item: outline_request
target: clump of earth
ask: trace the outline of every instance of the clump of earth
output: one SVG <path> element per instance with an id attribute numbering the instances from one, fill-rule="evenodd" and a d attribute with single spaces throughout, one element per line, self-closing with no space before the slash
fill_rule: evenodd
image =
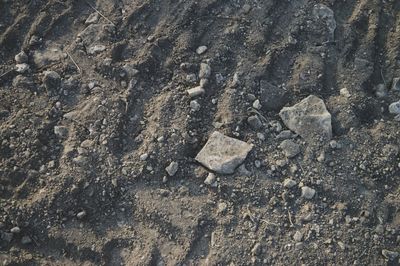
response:
<path id="1" fill-rule="evenodd" d="M 399 265 L 400 239 L 400 2 L 371 0 L 281 1 L 276 0 L 198 1 L 144 1 L 0 0 L 0 263 L 6 265 Z"/>

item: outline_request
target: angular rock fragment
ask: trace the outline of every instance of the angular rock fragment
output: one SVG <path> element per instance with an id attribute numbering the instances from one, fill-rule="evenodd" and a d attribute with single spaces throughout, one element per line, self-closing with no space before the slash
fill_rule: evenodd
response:
<path id="1" fill-rule="evenodd" d="M 279 148 L 281 148 L 285 154 L 286 157 L 288 158 L 292 158 L 299 154 L 300 152 L 300 146 L 296 143 L 291 140 L 284 140 L 279 146 Z"/>
<path id="2" fill-rule="evenodd" d="M 288 128 L 296 133 L 308 141 L 312 141 L 321 138 L 327 141 L 331 139 L 332 135 L 331 114 L 327 110 L 323 100 L 313 95 L 311 95 L 304 99 L 299 103 L 293 106 L 289 107 L 285 107 L 281 110 L 279 114 L 284 123 Z"/>
<path id="3" fill-rule="evenodd" d="M 239 165 L 243 163 L 246 158 L 248 154 L 252 149 L 253 145 L 247 143 L 224 135 L 218 132 L 213 132 L 208 141 L 201 151 L 198 154 L 195 159 L 200 163 L 209 169 L 218 173 L 223 174 L 232 174 Z"/>

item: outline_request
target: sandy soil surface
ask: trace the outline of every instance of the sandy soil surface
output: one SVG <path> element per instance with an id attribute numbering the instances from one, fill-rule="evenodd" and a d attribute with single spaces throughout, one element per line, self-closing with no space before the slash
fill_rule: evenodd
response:
<path id="1" fill-rule="evenodd" d="M 400 169 L 400 19 L 400 0 L 87 0 L 0 0 L 0 262 L 4 265 L 344 265 L 398 265 L 400 248 Z"/>

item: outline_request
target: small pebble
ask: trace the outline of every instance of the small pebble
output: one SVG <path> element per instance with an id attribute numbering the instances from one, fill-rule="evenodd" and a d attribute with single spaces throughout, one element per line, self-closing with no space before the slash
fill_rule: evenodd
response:
<path id="1" fill-rule="evenodd" d="M 82 211 L 78 213 L 77 216 L 78 219 L 83 219 L 86 215 L 86 211 Z"/>
<path id="2" fill-rule="evenodd" d="M 197 48 L 196 51 L 197 54 L 200 55 L 204 54 L 207 50 L 208 49 L 207 46 L 201 46 Z"/>
<path id="3" fill-rule="evenodd" d="M 179 166 L 177 162 L 172 162 L 164 169 L 167 171 L 168 175 L 172 177 L 173 176 L 177 173 L 178 169 Z"/>
<path id="4" fill-rule="evenodd" d="M 301 196 L 306 199 L 311 199 L 315 196 L 316 192 L 315 190 L 307 186 L 303 186 L 301 189 L 302 191 Z"/>
<path id="5" fill-rule="evenodd" d="M 16 233 L 17 234 L 21 232 L 21 229 L 17 226 L 15 227 L 14 227 L 9 231 L 12 233 Z"/>

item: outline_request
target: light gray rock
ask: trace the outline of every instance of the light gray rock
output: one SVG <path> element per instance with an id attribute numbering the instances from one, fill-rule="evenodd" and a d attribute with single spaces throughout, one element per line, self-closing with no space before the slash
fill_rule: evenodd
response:
<path id="1" fill-rule="evenodd" d="M 300 102 L 290 107 L 285 107 L 281 110 L 279 114 L 285 125 L 291 130 L 298 134 L 303 138 L 308 141 L 314 141 L 320 138 L 326 141 L 330 140 L 332 136 L 332 132 L 331 115 L 327 110 L 323 100 L 313 95 L 311 95 Z"/>
<path id="2" fill-rule="evenodd" d="M 100 15 L 96 12 L 95 12 L 90 15 L 89 16 L 86 20 L 85 23 L 85 25 L 89 25 L 92 24 L 97 23 L 100 17 Z"/>
<path id="3" fill-rule="evenodd" d="M 21 229 L 17 226 L 15 227 L 14 227 L 9 231 L 12 233 L 16 234 L 21 232 Z"/>
<path id="4" fill-rule="evenodd" d="M 263 125 L 261 121 L 258 117 L 257 115 L 252 115 L 254 116 L 250 116 L 247 120 L 248 123 L 253 130 L 259 130 Z"/>
<path id="5" fill-rule="evenodd" d="M 292 179 L 288 178 L 286 178 L 283 183 L 283 186 L 286 188 L 291 188 L 295 186 L 296 186 L 297 182 Z"/>
<path id="6" fill-rule="evenodd" d="M 54 134 L 61 138 L 66 138 L 68 135 L 68 128 L 64 126 L 55 126 L 54 129 Z"/>
<path id="7" fill-rule="evenodd" d="M 311 199 L 315 196 L 316 192 L 315 190 L 307 186 L 304 186 L 301 188 L 302 190 L 301 196 L 306 199 Z"/>
<path id="8" fill-rule="evenodd" d="M 204 166 L 211 170 L 221 174 L 232 174 L 238 166 L 242 164 L 253 147 L 253 145 L 247 143 L 224 135 L 216 131 L 217 132 L 212 133 L 208 141 L 201 151 L 197 155 L 195 159 Z"/>
<path id="9" fill-rule="evenodd" d="M 35 64 L 38 68 L 42 68 L 51 64 L 56 63 L 62 60 L 65 56 L 61 49 L 57 48 L 50 48 L 43 51 L 35 51 L 33 55 L 33 60 Z"/>
<path id="10" fill-rule="evenodd" d="M 106 50 L 106 46 L 104 45 L 93 45 L 95 46 L 91 46 L 88 50 L 88 54 L 93 55 L 95 55 L 102 52 Z"/>
<path id="11" fill-rule="evenodd" d="M 211 72 L 211 68 L 210 65 L 205 63 L 201 63 L 200 65 L 199 78 L 201 79 L 206 78 L 207 80 L 210 76 L 212 71 Z"/>
<path id="12" fill-rule="evenodd" d="M 28 62 L 28 58 L 27 54 L 23 51 L 22 51 L 15 56 L 15 60 L 17 64 L 27 63 Z"/>
<path id="13" fill-rule="evenodd" d="M 168 175 L 172 177 L 173 176 L 177 173 L 179 166 L 177 162 L 172 162 L 164 169 L 167 171 Z"/>
<path id="14" fill-rule="evenodd" d="M 15 69 L 17 73 L 21 73 L 22 74 L 26 73 L 30 71 L 30 67 L 29 65 L 25 63 L 20 63 L 22 64 L 16 64 L 16 69 Z"/>
<path id="15" fill-rule="evenodd" d="M 299 231 L 296 231 L 296 232 L 293 237 L 293 239 L 297 242 L 301 242 L 303 238 L 303 233 Z"/>
<path id="16" fill-rule="evenodd" d="M 201 109 L 201 105 L 195 100 L 192 100 L 190 103 L 190 107 L 192 111 L 196 112 L 200 110 Z"/>
<path id="17" fill-rule="evenodd" d="M 201 46 L 197 48 L 196 51 L 197 54 L 200 55 L 204 54 L 207 50 L 208 49 L 207 46 Z"/>
<path id="18" fill-rule="evenodd" d="M 299 154 L 300 152 L 300 146 L 296 143 L 291 140 L 285 140 L 280 143 L 279 148 L 281 148 L 285 154 L 286 157 L 288 158 L 292 158 Z"/>
<path id="19" fill-rule="evenodd" d="M 206 92 L 205 91 L 201 86 L 198 86 L 187 90 L 187 92 L 190 98 L 194 98 L 202 95 Z"/>
<path id="20" fill-rule="evenodd" d="M 396 101 L 398 102 L 394 102 L 389 105 L 389 112 L 393 114 L 400 114 L 400 101 Z"/>
<path id="21" fill-rule="evenodd" d="M 216 181 L 216 177 L 215 174 L 211 173 L 210 172 L 204 182 L 204 184 L 208 185 L 209 186 L 216 187 L 217 184 L 216 183 L 217 179 Z"/>

